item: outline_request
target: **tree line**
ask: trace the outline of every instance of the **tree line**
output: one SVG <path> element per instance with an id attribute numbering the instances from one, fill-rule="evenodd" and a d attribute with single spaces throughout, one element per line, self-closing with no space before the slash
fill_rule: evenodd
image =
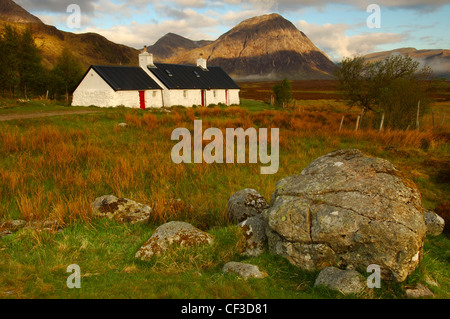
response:
<path id="1" fill-rule="evenodd" d="M 350 107 L 357 106 L 361 111 L 361 122 L 367 112 L 372 112 L 383 118 L 385 126 L 394 129 L 418 128 L 419 120 L 428 112 L 433 101 L 432 94 L 437 91 L 442 84 L 442 79 L 436 78 L 429 66 L 420 66 L 419 62 L 408 56 L 398 55 L 392 55 L 385 59 L 375 62 L 369 62 L 364 57 L 344 58 L 335 70 L 335 74 L 339 82 L 339 88 Z"/>
<path id="2" fill-rule="evenodd" d="M 30 28 L 20 31 L 10 25 L 5 25 L 3 33 L 0 36 L 0 96 L 13 98 L 22 97 L 26 99 L 45 96 L 49 98 L 65 100 L 68 102 L 71 94 L 76 88 L 84 73 L 82 66 L 74 56 L 71 51 L 65 48 L 57 59 L 54 65 L 51 69 L 45 68 L 42 63 L 43 58 L 41 51 L 34 41 L 32 30 Z"/>
<path id="3" fill-rule="evenodd" d="M 410 57 L 401 55 L 393 55 L 383 60 L 371 63 L 361 56 L 350 58 L 345 58 L 337 65 L 334 74 L 338 82 L 338 88 L 350 108 L 357 107 L 361 110 L 359 126 L 360 126 L 366 113 L 371 112 L 375 114 L 377 119 L 382 119 L 383 126 L 394 129 L 418 128 L 419 120 L 428 112 L 433 101 L 431 97 L 442 85 L 443 80 L 435 77 L 430 67 L 425 66 L 421 67 L 420 63 Z M 280 106 L 288 104 L 292 99 L 292 86 L 287 78 L 273 87 L 273 92 L 275 96 L 275 103 Z"/>

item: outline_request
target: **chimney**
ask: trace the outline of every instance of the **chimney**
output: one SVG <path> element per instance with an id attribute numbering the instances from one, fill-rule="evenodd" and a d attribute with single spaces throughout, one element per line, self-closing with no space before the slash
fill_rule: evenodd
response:
<path id="1" fill-rule="evenodd" d="M 200 56 L 198 60 L 197 61 L 197 66 L 202 68 L 203 70 L 207 70 L 207 60 L 203 58 L 203 54 L 200 54 Z"/>
<path id="2" fill-rule="evenodd" d="M 139 53 L 139 66 L 145 69 L 148 67 L 154 67 L 153 59 L 153 55 L 151 53 L 147 52 L 147 47 L 145 46 L 143 51 L 140 55 Z"/>

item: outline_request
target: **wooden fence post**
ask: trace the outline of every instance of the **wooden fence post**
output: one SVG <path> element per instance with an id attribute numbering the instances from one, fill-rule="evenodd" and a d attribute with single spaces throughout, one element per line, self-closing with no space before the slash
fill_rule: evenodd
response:
<path id="1" fill-rule="evenodd" d="M 344 121 L 345 116 L 342 116 L 341 123 L 340 122 L 339 133 L 342 129 L 342 128 Z"/>
<path id="2" fill-rule="evenodd" d="M 385 113 L 383 112 L 380 125 L 379 131 L 381 132 L 383 129 L 384 121 L 385 117 Z"/>
<path id="3" fill-rule="evenodd" d="M 419 99 L 417 108 L 416 123 L 416 129 L 419 130 L 419 122 L 420 106 L 420 101 Z"/>
<path id="4" fill-rule="evenodd" d="M 358 115 L 357 117 L 355 131 L 357 131 L 359 127 L 360 120 L 360 116 Z"/>

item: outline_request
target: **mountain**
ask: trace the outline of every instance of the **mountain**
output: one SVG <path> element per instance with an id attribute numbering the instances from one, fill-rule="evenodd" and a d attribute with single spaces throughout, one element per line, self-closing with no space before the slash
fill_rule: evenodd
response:
<path id="1" fill-rule="evenodd" d="M 213 42 L 202 47 L 187 51 L 183 51 L 171 58 L 166 62 L 192 64 L 202 54 L 208 60 L 208 64 L 220 66 L 237 80 L 274 80 L 286 77 L 290 79 L 312 79 L 331 78 L 335 65 L 327 56 L 314 45 L 304 33 L 300 31 L 290 22 L 277 14 L 269 14 L 245 20 Z"/>
<path id="2" fill-rule="evenodd" d="M 418 50 L 414 48 L 401 48 L 396 50 L 378 52 L 372 53 L 364 56 L 368 61 L 373 62 L 379 61 L 384 59 L 394 54 L 399 54 L 406 55 L 416 60 L 423 66 L 429 66 L 434 72 L 436 76 L 443 77 L 450 81 L 450 50 L 441 49 L 425 50 Z"/>
<path id="3" fill-rule="evenodd" d="M 43 23 L 40 19 L 29 13 L 24 9 L 11 0 L 0 0 L 0 21 L 10 22 L 17 23 Z"/>
<path id="4" fill-rule="evenodd" d="M 148 46 L 148 50 L 153 54 L 155 59 L 162 61 L 172 57 L 185 51 L 191 50 L 202 47 L 213 42 L 204 40 L 200 41 L 194 41 L 173 33 L 168 33 L 158 40 L 154 45 Z"/>
<path id="5" fill-rule="evenodd" d="M 47 67 L 51 67 L 55 62 L 57 57 L 61 54 L 62 50 L 66 47 L 75 55 L 85 68 L 93 64 L 100 64 L 115 65 L 119 64 L 130 65 L 135 65 L 137 62 L 138 50 L 122 45 L 111 42 L 101 35 L 93 33 L 77 34 L 61 31 L 53 26 L 47 25 L 11 0 L 0 0 L 0 33 L 6 23 L 21 31 L 26 28 L 31 28 L 37 45 L 42 50 L 43 56 L 43 64 Z"/>

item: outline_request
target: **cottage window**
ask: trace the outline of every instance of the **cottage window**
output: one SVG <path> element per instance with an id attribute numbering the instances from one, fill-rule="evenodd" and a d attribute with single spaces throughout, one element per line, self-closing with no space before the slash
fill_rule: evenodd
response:
<path id="1" fill-rule="evenodd" d="M 183 92 L 183 97 L 186 98 L 187 98 L 187 94 L 189 94 L 187 92 L 189 91 L 185 90 Z"/>
<path id="2" fill-rule="evenodd" d="M 213 93 L 214 99 L 216 96 L 216 90 L 214 90 Z"/>
<path id="3" fill-rule="evenodd" d="M 153 91 L 152 96 L 155 97 L 156 97 L 157 93 L 157 91 Z"/>

